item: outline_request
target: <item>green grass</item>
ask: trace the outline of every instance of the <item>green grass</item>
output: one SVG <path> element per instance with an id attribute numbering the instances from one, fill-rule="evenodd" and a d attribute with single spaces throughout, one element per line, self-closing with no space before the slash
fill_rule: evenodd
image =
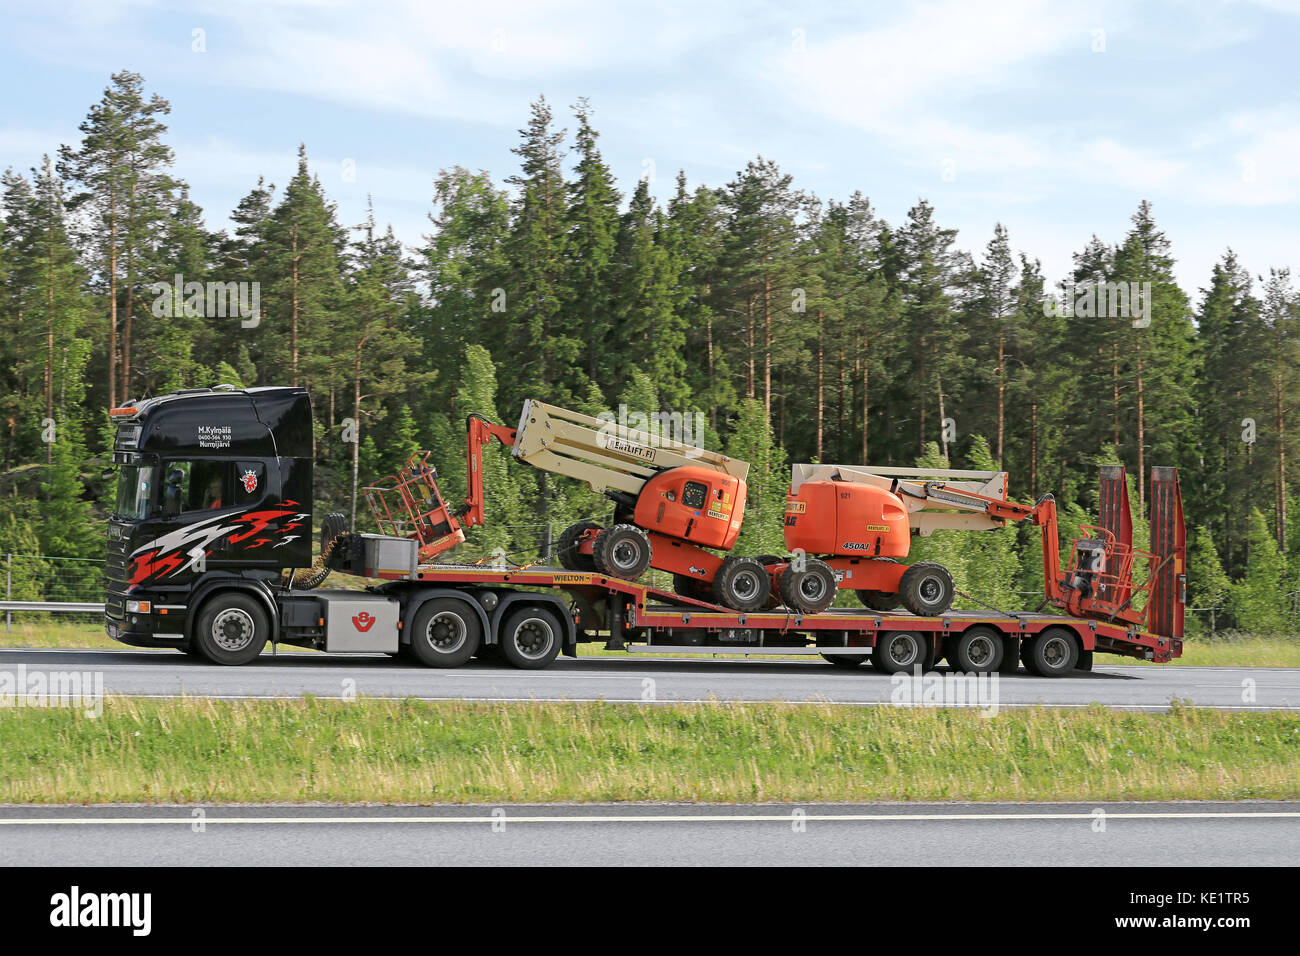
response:
<path id="1" fill-rule="evenodd" d="M 1284 713 L 1234 713 L 1178 707 L 1165 714 L 1017 709 L 989 719 L 967 710 L 922 710 L 771 703 L 645 706 L 600 704 L 499 704 L 376 700 L 170 701 L 110 697 L 96 719 L 74 709 L 0 709 L 0 802 L 75 803 L 137 802 L 222 802 L 773 801 L 1276 799 L 1300 797 L 1300 718 Z"/>
<path id="2" fill-rule="evenodd" d="M 1183 656 L 1172 662 L 1173 666 L 1264 667 L 1300 667 L 1300 636 L 1265 636 L 1227 634 L 1212 638 L 1192 638 L 1185 642 Z M 65 620 L 50 620 L 50 615 L 23 614 L 16 616 L 11 633 L 0 628 L 0 647 L 122 649 L 124 645 L 109 639 L 99 623 L 75 623 Z M 600 642 L 579 645 L 579 656 L 616 657 L 626 655 L 621 651 L 606 651 Z M 1145 663 L 1134 659 L 1099 654 L 1096 662 L 1100 666 Z M 789 655 L 788 659 L 807 659 L 807 655 Z M 637 648 L 636 653 L 655 653 L 651 649 Z M 282 646 L 281 653 L 301 649 Z M 739 658 L 741 654 L 724 655 Z"/>

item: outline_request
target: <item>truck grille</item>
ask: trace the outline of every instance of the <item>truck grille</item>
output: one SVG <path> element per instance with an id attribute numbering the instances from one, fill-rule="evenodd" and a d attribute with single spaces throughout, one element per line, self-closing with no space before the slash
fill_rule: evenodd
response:
<path id="1" fill-rule="evenodd" d="M 124 588 L 128 581 L 127 568 L 127 558 L 124 547 L 110 542 L 107 554 L 105 566 L 105 576 L 110 587 L 114 585 L 120 585 Z"/>

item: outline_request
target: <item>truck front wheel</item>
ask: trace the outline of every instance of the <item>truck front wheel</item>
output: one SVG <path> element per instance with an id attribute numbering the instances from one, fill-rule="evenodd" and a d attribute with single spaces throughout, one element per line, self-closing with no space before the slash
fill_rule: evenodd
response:
<path id="1" fill-rule="evenodd" d="M 249 595 L 235 592 L 217 594 L 204 603 L 192 636 L 191 647 L 203 658 L 212 663 L 224 665 L 242 665 L 250 662 L 258 657 L 270 636 L 270 621 L 264 608 L 257 599 Z"/>
<path id="2" fill-rule="evenodd" d="M 462 666 L 478 650 L 482 636 L 482 627 L 475 611 L 466 602 L 450 598 L 436 598 L 422 604 L 412 620 L 410 652 L 424 666 L 446 668 Z"/>

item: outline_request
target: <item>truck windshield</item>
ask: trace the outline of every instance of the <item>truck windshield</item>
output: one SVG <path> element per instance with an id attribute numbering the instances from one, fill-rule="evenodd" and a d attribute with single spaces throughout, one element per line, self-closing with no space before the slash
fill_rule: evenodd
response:
<path id="1" fill-rule="evenodd" d="M 153 467 L 146 465 L 132 465 L 122 467 L 119 480 L 116 505 L 114 513 L 116 517 L 128 520 L 142 520 L 147 517 L 152 489 Z"/>

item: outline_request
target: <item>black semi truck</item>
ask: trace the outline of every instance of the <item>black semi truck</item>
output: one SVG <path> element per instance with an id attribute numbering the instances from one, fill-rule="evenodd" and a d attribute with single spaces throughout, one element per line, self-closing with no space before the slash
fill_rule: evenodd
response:
<path id="1" fill-rule="evenodd" d="M 111 410 L 116 429 L 113 460 L 121 471 L 109 530 L 105 615 L 108 636 L 128 645 L 175 648 L 214 663 L 236 665 L 256 660 L 269 641 L 342 653 L 398 654 L 428 666 L 456 667 L 474 657 L 498 659 L 520 668 L 543 668 L 561 654 L 576 656 L 578 643 L 600 641 L 613 650 L 643 644 L 657 652 L 821 656 L 835 665 L 896 673 L 929 668 L 942 657 L 963 671 L 1009 673 L 1021 663 L 1038 676 L 1056 677 L 1091 667 L 1095 651 L 1161 662 L 1181 655 L 1181 635 L 1152 633 L 1130 625 L 1064 615 L 950 612 L 933 618 L 881 611 L 836 609 L 805 615 L 782 608 L 743 613 L 597 572 L 540 566 L 505 567 L 419 563 L 418 541 L 409 536 L 349 533 L 341 515 L 327 515 L 321 523 L 321 552 L 313 559 L 311 402 L 303 387 L 187 389 Z M 319 588 L 332 569 L 374 581 L 363 590 Z"/>
<path id="2" fill-rule="evenodd" d="M 414 581 L 417 543 L 404 537 L 342 534 L 341 516 L 329 516 L 322 527 L 322 554 L 329 552 L 329 568 L 375 578 L 401 577 L 366 590 L 314 590 L 328 569 L 313 566 L 312 495 L 312 411 L 307 390 L 296 387 L 219 387 L 183 390 L 111 410 L 116 429 L 112 462 L 121 469 L 116 500 L 108 531 L 106 629 L 111 638 L 133 646 L 176 648 L 218 664 L 243 664 L 259 656 L 268 641 L 338 652 L 407 652 L 429 666 L 454 666 L 491 649 L 519 667 L 544 667 L 562 650 L 574 653 L 575 633 L 568 602 L 558 594 L 432 586 Z M 425 638 L 413 645 L 408 635 L 417 629 Z M 507 648 L 500 639 L 506 628 L 513 637 Z"/>

